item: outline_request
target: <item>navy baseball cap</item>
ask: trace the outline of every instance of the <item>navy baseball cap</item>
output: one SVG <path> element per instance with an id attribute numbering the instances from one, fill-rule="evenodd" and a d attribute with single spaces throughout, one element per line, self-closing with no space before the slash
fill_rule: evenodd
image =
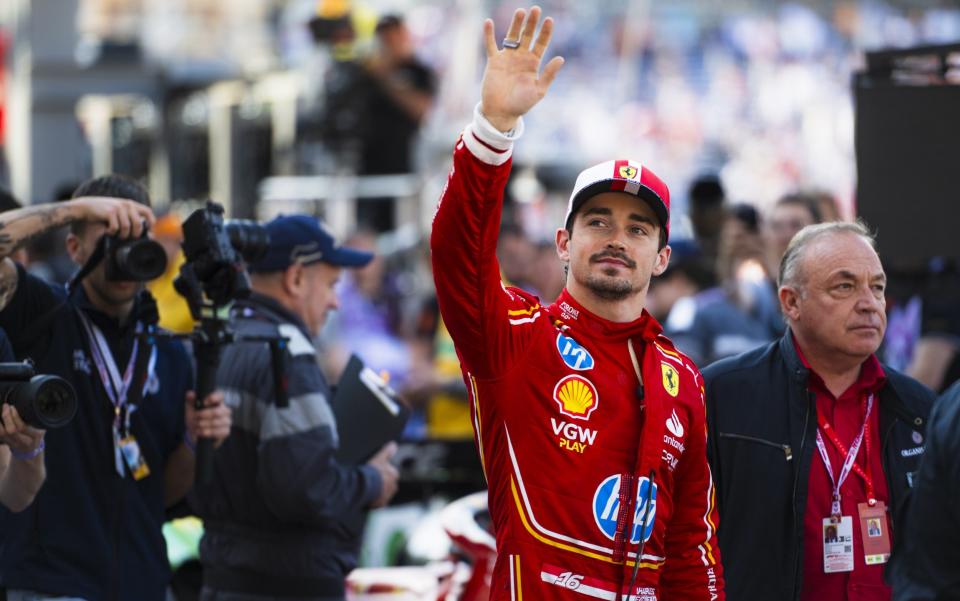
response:
<path id="1" fill-rule="evenodd" d="M 269 234 L 270 242 L 266 256 L 248 266 L 251 272 L 266 272 L 281 271 L 298 262 L 306 265 L 322 261 L 331 265 L 342 267 L 361 267 L 366 265 L 374 258 L 372 253 L 337 245 L 335 238 L 314 216 L 302 215 L 280 215 L 264 225 Z"/>

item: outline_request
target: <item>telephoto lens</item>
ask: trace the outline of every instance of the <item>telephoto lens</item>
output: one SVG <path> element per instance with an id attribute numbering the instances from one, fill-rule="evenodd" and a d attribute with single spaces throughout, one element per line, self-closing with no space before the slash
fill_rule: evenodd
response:
<path id="1" fill-rule="evenodd" d="M 269 247 L 269 235 L 265 227 L 255 221 L 238 219 L 227 221 L 225 227 L 231 244 L 237 252 L 241 254 L 245 262 L 250 263 L 262 258 L 266 253 Z"/>
<path id="2" fill-rule="evenodd" d="M 35 375 L 26 380 L 10 380 L 0 377 L 0 397 L 3 403 L 14 405 L 21 418 L 29 425 L 41 429 L 50 429 L 63 427 L 73 419 L 77 410 L 77 398 L 73 387 L 65 379 L 51 375 Z"/>

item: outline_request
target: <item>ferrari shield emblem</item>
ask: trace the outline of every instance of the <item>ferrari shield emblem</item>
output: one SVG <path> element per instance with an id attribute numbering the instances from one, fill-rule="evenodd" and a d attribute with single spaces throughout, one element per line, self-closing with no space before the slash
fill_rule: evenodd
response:
<path id="1" fill-rule="evenodd" d="M 638 170 L 636 167 L 629 165 L 623 165 L 619 167 L 619 177 L 626 179 L 632 179 L 636 177 Z"/>
<path id="2" fill-rule="evenodd" d="M 667 393 L 674 397 L 678 396 L 679 388 L 679 375 L 673 366 L 667 363 L 661 363 L 662 375 L 662 380 L 663 386 Z"/>

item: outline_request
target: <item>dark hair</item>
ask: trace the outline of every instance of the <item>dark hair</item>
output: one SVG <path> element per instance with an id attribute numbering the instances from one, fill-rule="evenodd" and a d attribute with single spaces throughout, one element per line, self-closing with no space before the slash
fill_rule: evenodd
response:
<path id="1" fill-rule="evenodd" d="M 691 184 L 688 193 L 691 205 L 696 208 L 702 208 L 710 206 L 717 206 L 723 204 L 726 195 L 721 180 L 716 174 L 709 173 L 698 176 Z"/>
<path id="2" fill-rule="evenodd" d="M 396 14 L 387 14 L 379 19 L 375 27 L 375 33 L 380 34 L 391 29 L 398 27 L 404 24 L 403 16 Z"/>
<path id="3" fill-rule="evenodd" d="M 814 224 L 823 223 L 823 218 L 816 196 L 802 192 L 788 194 L 784 196 L 777 201 L 775 206 L 793 205 L 801 207 L 807 210 L 811 215 Z"/>
<path id="4" fill-rule="evenodd" d="M 139 182 L 129 177 L 117 174 L 108 174 L 88 180 L 79 185 L 73 193 L 71 198 L 77 198 L 85 196 L 97 196 L 127 199 L 151 207 L 149 194 L 145 186 Z M 70 232 L 79 236 L 84 230 L 86 221 L 75 221 L 70 224 Z"/>
<path id="5" fill-rule="evenodd" d="M 756 208 L 751 205 L 744 203 L 737 203 L 730 207 L 730 211 L 731 217 L 739 221 L 752 233 L 759 233 L 760 218 L 759 213 Z"/>
<path id="6" fill-rule="evenodd" d="M 4 187 L 0 186 L 0 212 L 5 212 L 11 210 L 22 208 L 22 205 L 10 191 Z"/>

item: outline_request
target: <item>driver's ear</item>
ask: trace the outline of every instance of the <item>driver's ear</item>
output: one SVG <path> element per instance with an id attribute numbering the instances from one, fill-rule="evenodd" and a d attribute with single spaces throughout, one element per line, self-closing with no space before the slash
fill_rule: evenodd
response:
<path id="1" fill-rule="evenodd" d="M 565 263 L 569 263 L 570 259 L 570 254 L 569 250 L 570 238 L 571 233 L 566 228 L 559 228 L 556 233 L 556 246 L 557 254 L 560 260 Z"/>

